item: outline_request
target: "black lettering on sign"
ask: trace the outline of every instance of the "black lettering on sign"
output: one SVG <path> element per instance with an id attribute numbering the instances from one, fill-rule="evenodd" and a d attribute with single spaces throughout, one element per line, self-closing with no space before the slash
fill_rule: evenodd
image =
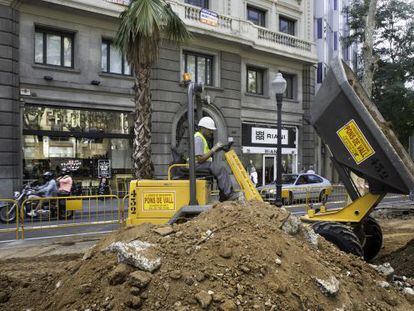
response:
<path id="1" fill-rule="evenodd" d="M 388 178 L 389 177 L 389 173 L 387 171 L 385 167 L 380 161 L 378 158 L 371 158 L 370 163 L 370 164 L 378 174 L 381 179 L 383 180 Z"/>

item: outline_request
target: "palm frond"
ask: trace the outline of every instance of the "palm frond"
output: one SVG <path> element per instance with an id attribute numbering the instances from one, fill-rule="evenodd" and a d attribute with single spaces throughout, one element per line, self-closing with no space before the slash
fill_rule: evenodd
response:
<path id="1" fill-rule="evenodd" d="M 190 34 L 185 25 L 168 4 L 163 0 L 133 0 L 130 4 L 120 16 L 120 24 L 116 35 L 115 44 L 126 56 L 128 62 L 136 67 L 142 65 L 152 64 L 158 59 L 161 36 L 165 36 L 169 40 L 176 42 L 185 42 L 190 38 Z"/>

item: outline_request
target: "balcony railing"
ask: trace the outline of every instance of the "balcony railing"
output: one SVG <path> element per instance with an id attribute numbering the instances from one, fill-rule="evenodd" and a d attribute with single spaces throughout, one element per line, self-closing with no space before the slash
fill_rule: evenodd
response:
<path id="1" fill-rule="evenodd" d="M 170 0 L 171 5 L 174 10 L 192 31 L 204 33 L 233 41 L 237 41 L 263 49 L 273 53 L 279 53 L 288 56 L 310 60 L 316 59 L 314 43 L 286 34 L 274 31 L 255 25 L 249 21 L 233 17 L 222 15 L 218 15 L 218 22 L 216 26 L 209 25 L 204 23 L 200 19 L 200 14 L 201 8 L 180 2 Z"/>

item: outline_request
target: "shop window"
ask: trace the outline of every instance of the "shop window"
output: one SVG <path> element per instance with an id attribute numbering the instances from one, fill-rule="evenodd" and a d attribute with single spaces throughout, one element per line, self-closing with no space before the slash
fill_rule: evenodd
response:
<path id="1" fill-rule="evenodd" d="M 35 33 L 35 53 L 34 60 L 36 64 L 40 64 L 47 65 L 64 67 L 73 68 L 74 58 L 74 34 L 70 33 L 47 29 L 36 28 Z"/>
<path id="2" fill-rule="evenodd" d="M 203 8 L 207 8 L 208 10 L 209 6 L 209 0 L 185 0 L 185 3 L 189 4 Z"/>
<path id="3" fill-rule="evenodd" d="M 197 83 L 203 83 L 209 86 L 213 85 L 213 60 L 214 60 L 213 56 L 196 53 L 187 51 L 183 51 L 183 72 L 189 73 L 193 81 Z"/>
<path id="4" fill-rule="evenodd" d="M 254 67 L 247 67 L 247 84 L 246 88 L 248 93 L 262 95 L 264 94 L 264 87 L 263 89 L 264 81 L 264 70 L 260 68 Z"/>
<path id="5" fill-rule="evenodd" d="M 293 20 L 282 16 L 279 16 L 279 31 L 290 35 L 295 36 L 295 25 L 296 21 Z"/>
<path id="6" fill-rule="evenodd" d="M 284 94 L 284 98 L 291 99 L 296 99 L 296 77 L 295 75 L 283 73 L 283 76 L 287 83 L 287 85 L 286 90 Z"/>
<path id="7" fill-rule="evenodd" d="M 98 182 L 98 160 L 110 160 L 112 174 L 130 174 L 132 166 L 132 141 L 131 132 L 133 124 L 132 115 L 127 112 L 95 110 L 67 109 L 33 105 L 26 105 L 24 111 L 23 143 L 24 161 L 24 179 L 38 179 L 44 171 L 49 170 L 58 173 L 64 167 L 70 169 L 76 180 L 94 183 Z"/>
<path id="8" fill-rule="evenodd" d="M 101 53 L 101 68 L 102 72 L 118 74 L 125 75 L 131 75 L 132 73 L 131 68 L 127 61 L 125 56 L 121 52 L 118 48 L 115 47 L 111 41 L 107 40 L 102 40 Z"/>
<path id="9" fill-rule="evenodd" d="M 251 6 L 247 6 L 247 20 L 251 21 L 254 24 L 259 26 L 264 27 L 266 26 L 266 22 L 265 19 L 266 13 L 265 11 Z"/>
<path id="10" fill-rule="evenodd" d="M 99 110 L 91 110 L 69 109 L 31 105 L 26 105 L 24 112 L 24 130 L 33 131 L 69 132 L 74 133 L 97 133 L 103 134 L 105 133 L 129 135 L 133 123 L 131 114 L 126 112 L 119 112 Z"/>

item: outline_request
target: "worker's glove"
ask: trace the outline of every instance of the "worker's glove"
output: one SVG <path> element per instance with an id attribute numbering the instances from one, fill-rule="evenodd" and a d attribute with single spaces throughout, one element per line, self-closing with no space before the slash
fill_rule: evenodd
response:
<path id="1" fill-rule="evenodd" d="M 223 143 L 222 142 L 218 142 L 211 150 L 215 153 L 216 152 L 223 147 Z"/>

